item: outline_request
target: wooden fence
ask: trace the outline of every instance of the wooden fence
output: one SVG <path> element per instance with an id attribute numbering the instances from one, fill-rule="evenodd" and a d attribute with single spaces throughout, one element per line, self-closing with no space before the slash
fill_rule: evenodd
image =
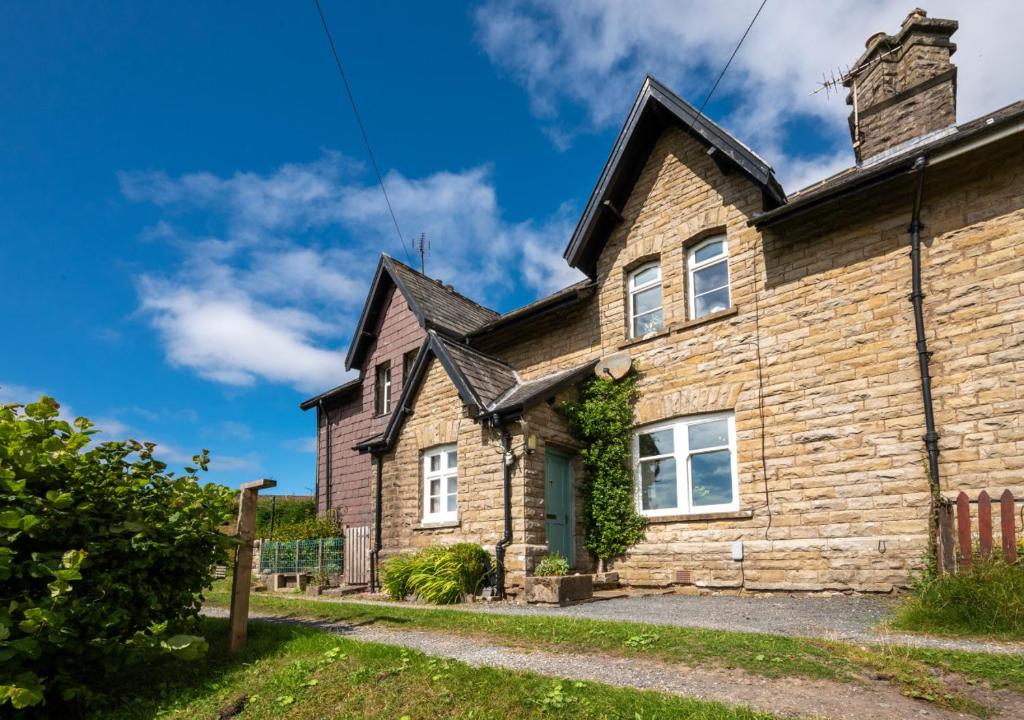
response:
<path id="1" fill-rule="evenodd" d="M 955 502 L 947 499 L 939 505 L 936 550 L 937 570 L 939 574 L 954 573 L 961 569 L 969 569 L 975 561 L 975 537 L 977 537 L 978 558 L 986 560 L 992 557 L 993 543 L 993 501 L 987 491 L 982 491 L 975 502 L 964 492 L 960 492 Z M 998 508 L 1002 559 L 1011 564 L 1017 561 L 1017 540 L 1015 516 L 1017 501 L 1009 490 L 1005 490 L 998 499 Z M 977 505 L 977 534 L 972 531 L 971 504 Z"/>

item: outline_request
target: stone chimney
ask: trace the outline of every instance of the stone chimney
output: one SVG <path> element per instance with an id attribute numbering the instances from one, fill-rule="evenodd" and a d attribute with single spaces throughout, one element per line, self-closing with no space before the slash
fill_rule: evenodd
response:
<path id="1" fill-rule="evenodd" d="M 925 11 L 918 7 L 907 16 L 896 36 L 878 32 L 867 39 L 866 50 L 844 78 L 844 85 L 850 89 L 846 102 L 854 108 L 850 116 L 850 130 L 858 165 L 898 146 L 904 147 L 916 139 L 936 133 L 955 125 L 957 67 L 949 60 L 957 46 L 949 40 L 958 27 L 958 21 L 928 18 Z"/>

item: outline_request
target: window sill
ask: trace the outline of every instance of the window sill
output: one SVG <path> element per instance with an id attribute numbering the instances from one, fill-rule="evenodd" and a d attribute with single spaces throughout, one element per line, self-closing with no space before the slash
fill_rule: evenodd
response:
<path id="1" fill-rule="evenodd" d="M 649 524 L 679 523 L 724 520 L 740 520 L 751 519 L 753 516 L 753 510 L 741 510 L 737 511 L 732 511 L 705 513 L 649 516 L 644 516 Z"/>
<path id="2" fill-rule="evenodd" d="M 433 530 L 457 528 L 461 526 L 461 521 L 457 519 L 458 520 L 454 520 L 431 522 L 423 522 L 412 527 L 412 531 L 428 531 Z"/>
<path id="3" fill-rule="evenodd" d="M 669 330 L 673 333 L 681 332 L 708 323 L 734 316 L 738 314 L 738 306 L 732 306 L 732 307 L 694 319 L 677 323 L 670 326 Z"/>
<path id="4" fill-rule="evenodd" d="M 663 329 L 663 330 L 637 338 L 630 339 L 622 343 L 617 348 L 621 350 L 661 338 L 667 337 L 671 331 L 670 329 Z"/>

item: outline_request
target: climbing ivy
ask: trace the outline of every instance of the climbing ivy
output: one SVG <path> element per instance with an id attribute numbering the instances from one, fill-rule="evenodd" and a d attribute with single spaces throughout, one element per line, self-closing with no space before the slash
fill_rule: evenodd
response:
<path id="1" fill-rule="evenodd" d="M 584 505 L 585 546 L 601 563 L 621 555 L 642 539 L 646 522 L 635 510 L 631 462 L 630 439 L 633 426 L 633 408 L 637 395 L 635 374 L 631 373 L 621 380 L 615 381 L 594 377 L 585 382 L 580 389 L 579 402 L 564 403 L 562 408 L 569 421 L 571 434 L 582 444 L 581 456 L 586 472 L 581 489 Z"/>

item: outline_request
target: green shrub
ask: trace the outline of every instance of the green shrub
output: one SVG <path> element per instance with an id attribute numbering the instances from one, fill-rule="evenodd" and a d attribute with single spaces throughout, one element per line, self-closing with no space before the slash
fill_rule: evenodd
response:
<path id="1" fill-rule="evenodd" d="M 585 468 L 585 476 L 580 486 L 583 505 L 584 545 L 599 561 L 599 568 L 603 570 L 604 562 L 621 555 L 643 538 L 647 521 L 637 511 L 633 492 L 634 484 L 631 457 L 631 440 L 634 422 L 633 409 L 637 396 L 637 374 L 632 373 L 618 381 L 592 377 L 581 386 L 579 402 L 565 403 L 560 407 L 568 419 L 571 433 L 582 445 L 580 456 Z"/>
<path id="2" fill-rule="evenodd" d="M 483 548 L 478 545 L 470 543 L 460 543 L 448 547 L 447 552 L 451 554 L 457 564 L 458 582 L 461 593 L 476 594 L 482 586 L 490 569 L 490 556 Z"/>
<path id="3" fill-rule="evenodd" d="M 410 594 L 409 585 L 409 578 L 415 568 L 416 556 L 412 555 L 399 555 L 382 562 L 380 567 L 381 585 L 386 595 L 393 600 L 403 600 Z"/>
<path id="4" fill-rule="evenodd" d="M 411 594 L 423 601 L 433 604 L 453 604 L 461 601 L 464 594 L 476 594 L 485 581 L 490 563 L 490 556 L 478 545 L 464 543 L 451 546 L 427 548 L 416 553 L 396 556 L 381 564 L 381 585 L 386 595 L 393 600 L 401 600 Z"/>
<path id="5" fill-rule="evenodd" d="M 258 499 L 256 521 L 256 537 L 263 538 L 270 538 L 270 523 L 272 506 L 274 511 L 274 539 L 278 539 L 280 528 L 301 523 L 316 516 L 316 505 L 313 500 L 287 499 L 279 499 L 275 500 L 269 496 L 262 496 Z"/>
<path id="6" fill-rule="evenodd" d="M 534 576 L 563 576 L 569 574 L 569 564 L 566 558 L 557 553 L 553 553 L 544 556 L 537 565 L 534 571 Z"/>
<path id="7" fill-rule="evenodd" d="M 232 520 L 236 493 L 214 484 L 200 485 L 194 467 L 178 478 L 153 456 L 154 444 L 134 441 L 102 443 L 88 450 L 93 424 L 81 417 L 71 423 L 58 419 L 58 403 L 46 396 L 34 404 L 0 406 L 0 715 L 8 702 L 16 708 L 46 704 L 46 717 L 60 717 L 102 698 L 102 679 L 129 661 L 161 648 L 184 657 L 204 650 L 202 639 L 184 635 L 161 639 L 167 630 L 196 618 L 201 605 L 200 592 L 211 584 L 211 566 L 225 563 L 232 540 L 217 530 Z M 204 470 L 208 460 L 206 450 L 194 460 Z"/>
<path id="8" fill-rule="evenodd" d="M 899 629 L 945 634 L 959 634 L 990 635 L 1012 638 L 1024 638 L 1024 568 L 1008 564 L 999 560 L 976 562 L 970 570 L 938 577 L 921 579 L 898 609 L 892 625 Z"/>
<path id="9" fill-rule="evenodd" d="M 279 526 L 275 525 L 273 540 L 287 542 L 341 536 L 344 532 L 335 517 L 330 515 L 308 517 L 293 523 Z"/>

